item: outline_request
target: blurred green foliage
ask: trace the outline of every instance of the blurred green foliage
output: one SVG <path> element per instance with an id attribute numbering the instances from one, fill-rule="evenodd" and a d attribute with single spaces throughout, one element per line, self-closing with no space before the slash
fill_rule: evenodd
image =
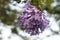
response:
<path id="1" fill-rule="evenodd" d="M 9 8 L 8 3 L 9 3 L 9 0 L 0 0 L 0 20 L 5 24 L 11 25 L 14 24 L 14 19 L 15 19 L 16 11 L 12 11 L 12 10 L 10 10 L 10 8 Z M 8 14 L 8 13 L 10 13 Z M 9 15 L 9 14 L 11 14 Z"/>
<path id="2" fill-rule="evenodd" d="M 54 0 L 31 0 L 31 4 L 35 6 L 40 6 L 44 9 L 46 7 L 50 7 L 50 6 L 53 1 Z"/>
<path id="3" fill-rule="evenodd" d="M 14 19 L 15 21 L 16 18 L 16 14 L 18 13 L 14 10 L 10 10 L 8 3 L 11 1 L 9 0 L 0 0 L 0 20 L 4 23 L 10 25 L 15 25 Z M 55 1 L 53 0 L 31 0 L 31 4 L 38 7 L 38 6 L 42 8 L 44 10 L 46 10 L 50 13 L 55 13 L 60 14 L 60 5 L 56 6 L 57 7 L 52 7 L 51 4 Z M 14 1 L 20 2 L 20 0 L 16 0 Z M 59 1 L 60 0 L 58 0 L 58 1 Z"/>
<path id="4" fill-rule="evenodd" d="M 31 4 L 35 6 L 39 6 L 40 7 L 44 10 L 44 9 L 48 11 L 50 13 L 55 13 L 60 14 L 60 10 L 58 9 L 60 9 L 60 5 L 56 6 L 57 7 L 52 7 L 51 4 L 55 1 L 53 0 L 31 0 Z M 60 1 L 58 0 L 57 0 L 58 2 Z"/>

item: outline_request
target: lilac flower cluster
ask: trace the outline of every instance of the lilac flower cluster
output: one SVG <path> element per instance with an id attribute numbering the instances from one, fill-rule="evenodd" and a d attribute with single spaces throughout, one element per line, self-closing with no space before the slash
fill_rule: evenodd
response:
<path id="1" fill-rule="evenodd" d="M 39 32 L 43 32 L 46 27 L 49 23 L 49 20 L 46 19 L 41 11 L 40 11 L 35 7 L 29 4 L 29 5 L 26 6 L 24 12 L 21 14 L 20 14 L 18 18 L 20 18 L 18 20 L 18 24 L 21 28 L 25 29 L 25 31 L 32 35 L 35 35 L 41 33 Z"/>

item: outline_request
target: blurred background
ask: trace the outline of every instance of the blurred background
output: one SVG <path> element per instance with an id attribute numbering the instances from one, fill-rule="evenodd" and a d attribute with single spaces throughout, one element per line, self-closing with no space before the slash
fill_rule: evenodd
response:
<path id="1" fill-rule="evenodd" d="M 31 3 L 31 5 L 37 6 L 36 7 L 41 7 L 43 11 L 43 9 L 46 16 L 46 18 L 50 20 L 50 23 L 43 33 L 41 33 L 40 35 L 31 36 L 20 29 L 16 24 L 17 24 L 17 21 L 18 19 L 17 19 L 17 16 L 18 14 L 23 12 L 24 6 L 26 4 L 26 1 L 28 1 L 28 0 L 22 0 L 22 1 L 21 0 L 0 0 L 0 40 L 60 40 L 59 38 L 60 38 L 60 0 L 31 0 L 30 4 Z M 22 1 L 23 1 L 23 2 Z M 22 3 L 21 3 L 22 2 Z"/>

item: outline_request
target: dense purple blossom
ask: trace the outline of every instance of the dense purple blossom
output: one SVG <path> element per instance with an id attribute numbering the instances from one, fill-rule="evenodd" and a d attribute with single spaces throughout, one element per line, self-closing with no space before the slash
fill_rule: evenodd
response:
<path id="1" fill-rule="evenodd" d="M 46 27 L 49 23 L 49 19 L 48 21 L 44 16 L 42 12 L 35 7 L 29 4 L 29 5 L 26 6 L 24 12 L 21 14 L 20 14 L 18 18 L 20 18 L 18 20 L 18 24 L 20 27 L 25 29 L 25 31 L 32 35 L 35 35 L 41 33 L 39 32 L 43 32 Z"/>

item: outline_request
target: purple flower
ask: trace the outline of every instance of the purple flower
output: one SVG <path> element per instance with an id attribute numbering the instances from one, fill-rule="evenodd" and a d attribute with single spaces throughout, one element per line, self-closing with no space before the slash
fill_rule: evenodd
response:
<path id="1" fill-rule="evenodd" d="M 18 18 L 20 18 L 18 20 L 18 24 L 21 28 L 25 29 L 26 32 L 32 35 L 35 35 L 41 33 L 39 32 L 43 32 L 46 27 L 49 23 L 49 19 L 48 21 L 44 16 L 43 14 L 42 16 L 42 12 L 38 10 L 38 9 L 31 5 L 27 5 L 25 8 L 25 10 L 22 15 L 21 13 Z"/>

